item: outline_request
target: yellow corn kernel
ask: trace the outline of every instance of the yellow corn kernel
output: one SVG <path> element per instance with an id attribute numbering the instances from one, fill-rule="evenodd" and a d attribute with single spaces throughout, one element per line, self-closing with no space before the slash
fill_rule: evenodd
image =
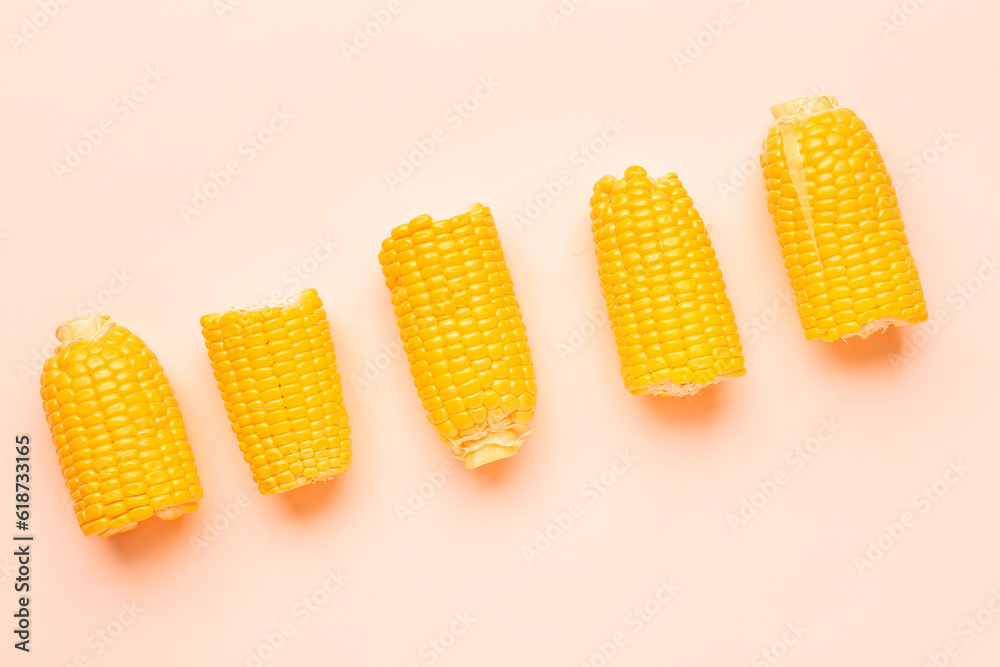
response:
<path id="1" fill-rule="evenodd" d="M 350 430 L 328 322 L 317 290 L 309 289 L 278 304 L 229 311 L 201 318 L 202 331 L 215 376 L 243 454 L 261 494 L 274 494 L 327 479 L 348 469 L 351 461 Z"/>
<path id="2" fill-rule="evenodd" d="M 676 173 L 652 180 L 642 167 L 628 167 L 622 180 L 608 175 L 596 182 L 591 202 L 591 216 L 601 283 L 611 324 L 615 333 L 624 383 L 630 393 L 678 396 L 690 395 L 717 381 L 745 375 L 744 360 L 731 305 L 725 293 L 725 284 L 702 220 Z"/>
<path id="3" fill-rule="evenodd" d="M 894 325 L 910 325 L 927 320 L 927 311 L 916 267 L 908 248 L 892 182 L 872 135 L 854 111 L 840 107 L 831 95 L 815 95 L 778 105 L 770 109 L 776 120 L 770 128 L 760 158 L 768 194 L 768 207 L 772 214 L 807 338 L 831 341 L 852 336 L 866 337 Z"/>
<path id="4" fill-rule="evenodd" d="M 68 488 L 74 502 L 77 519 L 84 534 L 106 536 L 134 529 L 140 521 L 155 516 L 169 521 L 196 509 L 203 493 L 178 405 L 158 360 L 141 339 L 106 315 L 90 315 L 68 320 L 55 330 L 58 342 L 41 375 L 41 390 L 46 416 Z"/>
<path id="5" fill-rule="evenodd" d="M 536 390 L 533 367 L 522 320 L 491 212 L 478 203 L 468 212 L 439 222 L 424 214 L 394 229 L 382 245 L 379 258 L 392 299 L 414 380 L 428 417 L 443 440 L 469 469 L 515 454 L 525 436 L 534 411 Z"/>

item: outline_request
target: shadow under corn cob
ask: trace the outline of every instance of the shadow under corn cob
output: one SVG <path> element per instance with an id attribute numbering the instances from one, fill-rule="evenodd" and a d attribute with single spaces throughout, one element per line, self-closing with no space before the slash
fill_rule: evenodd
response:
<path id="1" fill-rule="evenodd" d="M 140 338 L 105 315 L 92 315 L 69 320 L 56 329 L 58 343 L 52 356 L 45 362 L 40 385 L 47 419 L 81 530 L 88 535 L 107 536 L 134 529 L 140 521 L 155 516 L 169 521 L 196 509 L 203 493 L 178 405 L 156 356 Z"/>
<path id="2" fill-rule="evenodd" d="M 702 220 L 676 173 L 651 180 L 643 168 L 635 166 L 627 168 L 623 179 L 605 175 L 594 186 L 591 217 L 603 293 L 617 343 L 625 386 L 631 393 L 678 396 L 693 394 L 712 383 L 745 374 L 741 343 L 721 272 Z"/>
<path id="3" fill-rule="evenodd" d="M 771 108 L 775 121 L 767 134 L 760 160 L 766 183 L 769 210 L 773 217 L 788 275 L 796 295 L 800 317 L 808 339 L 822 338 L 828 341 L 855 336 L 865 337 L 894 325 L 911 325 L 928 319 L 918 272 L 909 250 L 892 182 L 872 135 L 855 112 L 839 106 L 831 95 L 820 95 L 797 99 Z"/>
<path id="4" fill-rule="evenodd" d="M 477 203 L 469 212 L 436 222 L 426 214 L 394 229 L 390 238 L 384 240 L 379 256 L 418 393 L 426 413 L 441 438 L 470 469 L 516 453 L 534 413 L 536 389 L 533 366 L 520 313 L 490 210 Z"/>
<path id="5" fill-rule="evenodd" d="M 201 321 L 204 338 L 215 376 L 241 450 L 261 494 L 274 494 L 327 479 L 348 469 L 351 461 L 350 431 L 330 332 L 322 302 L 315 290 L 309 289 L 279 304 L 205 315 Z"/>

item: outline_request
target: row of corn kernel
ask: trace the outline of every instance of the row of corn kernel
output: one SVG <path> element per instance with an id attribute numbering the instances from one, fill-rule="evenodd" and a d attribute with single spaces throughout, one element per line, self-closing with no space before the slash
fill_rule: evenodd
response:
<path id="1" fill-rule="evenodd" d="M 840 107 L 831 95 L 820 95 L 794 100 L 771 108 L 775 119 L 764 142 L 761 161 L 767 188 L 768 201 L 806 336 L 830 341 L 857 335 L 863 337 L 893 325 L 910 325 L 926 320 L 927 312 L 917 271 L 908 246 L 892 182 L 871 132 L 852 110 Z"/>
<path id="2" fill-rule="evenodd" d="M 88 535 L 110 535 L 134 529 L 140 521 L 155 516 L 169 520 L 196 509 L 203 494 L 179 408 L 155 355 L 138 337 L 103 314 L 72 319 L 57 328 L 58 345 L 45 365 L 41 379 L 45 412 L 82 531 Z M 203 317 L 203 331 L 213 369 L 234 431 L 262 495 L 281 492 L 343 472 L 350 466 L 350 433 L 327 320 L 316 290 L 307 290 L 282 304 Z"/>
<path id="3" fill-rule="evenodd" d="M 152 351 L 136 336 L 104 315 L 73 319 L 57 328 L 58 346 L 44 365 L 41 380 L 45 412 L 80 527 L 86 535 L 109 535 L 133 529 L 140 521 L 155 516 L 168 520 L 197 509 L 202 491 L 178 406 L 161 367 Z"/>
<path id="4" fill-rule="evenodd" d="M 327 319 L 317 292 L 311 288 L 282 303 L 259 308 L 234 310 L 201 318 L 203 333 L 216 380 L 241 449 L 262 494 L 272 494 L 329 478 L 348 469 L 351 458 L 350 430 Z"/>
<path id="5" fill-rule="evenodd" d="M 425 411 L 441 437 L 469 469 L 515 454 L 523 439 L 534 412 L 536 389 L 532 362 L 519 309 L 490 210 L 478 204 L 467 213 L 436 222 L 426 214 L 394 229 L 391 236 L 383 242 L 379 257 L 415 383 Z"/>
<path id="6" fill-rule="evenodd" d="M 418 393 L 439 436 L 470 469 L 517 453 L 534 413 L 536 385 L 523 324 L 490 209 L 477 204 L 465 214 L 438 221 L 424 215 L 394 229 L 378 254 Z M 779 105 L 761 157 L 771 210 L 807 338 L 834 339 L 877 332 L 893 324 L 911 324 L 926 319 L 926 310 L 889 177 L 870 132 L 852 111 L 838 107 L 832 96 L 814 96 Z M 676 173 L 652 180 L 641 167 L 629 167 L 621 179 L 606 175 L 595 184 L 591 218 L 602 288 L 619 353 L 624 384 L 632 394 L 688 395 L 716 382 L 746 373 L 731 303 L 704 225 Z M 154 354 L 133 334 L 104 316 L 87 316 L 67 322 L 56 331 L 60 342 L 42 373 L 42 392 L 47 417 L 83 533 L 107 535 L 129 530 L 151 515 L 169 520 L 197 508 L 202 491 L 177 404 Z M 281 303 L 202 317 L 204 339 L 231 424 L 260 492 L 268 495 L 332 477 L 350 467 L 350 432 L 329 327 L 317 291 L 309 290 Z"/>

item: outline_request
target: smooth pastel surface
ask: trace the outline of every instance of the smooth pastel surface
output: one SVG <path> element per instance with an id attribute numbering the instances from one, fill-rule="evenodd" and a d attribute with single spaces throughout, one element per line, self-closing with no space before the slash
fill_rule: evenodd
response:
<path id="1" fill-rule="evenodd" d="M 547 15 L 559 2 L 408 2 L 350 63 L 341 50 L 384 4 L 242 2 L 220 19 L 212 1 L 68 3 L 16 55 L 5 38 L 0 211 L 0 388 L 4 445 L 0 457 L 0 612 L 13 613 L 13 435 L 24 431 L 33 437 L 32 654 L 0 646 L 0 665 L 242 666 L 270 637 L 280 644 L 265 667 L 424 665 L 578 665 L 616 637 L 623 642 L 609 666 L 748 665 L 798 622 L 806 629 L 778 664 L 783 667 L 920 666 L 954 640 L 956 667 L 995 664 L 1000 653 L 1000 618 L 967 639 L 957 626 L 987 604 L 1000 583 L 1000 456 L 997 450 L 1000 169 L 996 149 L 1000 13 L 995 2 L 927 2 L 884 37 L 898 1 L 649 3 L 589 0 L 553 28 Z M 928 307 L 930 322 L 845 345 L 803 339 L 757 163 L 773 104 L 828 89 L 866 121 L 891 172 Z M 461 469 L 427 423 L 411 378 L 377 258 L 382 238 L 416 215 L 453 216 L 479 200 L 492 208 L 530 341 L 539 391 L 531 439 L 518 455 L 473 471 Z M 58 323 L 91 305 L 140 334 L 164 366 L 181 409 L 205 494 L 198 512 L 100 541 L 82 535 L 73 516 L 31 368 Z M 684 400 L 632 396 L 624 389 L 595 264 L 588 203 L 595 180 L 633 164 L 679 175 L 707 225 L 739 326 L 748 374 Z M 330 481 L 265 499 L 251 483 L 216 387 L 200 331 L 201 314 L 290 294 L 317 287 L 327 310 L 354 441 L 352 469 Z M 51 165 L 104 121 L 113 131 L 60 182 Z M 690 64 L 674 61 L 725 8 L 728 21 Z M 3 8 L 5 33 L 39 10 L 35 1 L 15 0 Z M 734 533 L 727 520 L 745 501 L 764 505 Z M 880 540 L 889 550 L 860 575 L 855 561 Z M 389 185 L 412 152 L 420 166 Z"/>

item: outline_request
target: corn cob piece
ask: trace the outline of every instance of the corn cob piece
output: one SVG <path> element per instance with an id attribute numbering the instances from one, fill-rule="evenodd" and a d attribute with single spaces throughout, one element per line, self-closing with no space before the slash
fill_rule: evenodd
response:
<path id="1" fill-rule="evenodd" d="M 592 227 L 603 293 L 619 353 L 624 384 L 630 393 L 677 396 L 691 395 L 716 382 L 745 375 L 744 360 L 732 308 L 725 292 L 725 284 L 702 220 L 676 173 L 652 180 L 641 166 L 628 167 L 622 180 L 608 175 L 596 182 L 591 202 Z"/>
<path id="2" fill-rule="evenodd" d="M 828 341 L 855 336 L 865 337 L 894 325 L 912 325 L 928 318 L 919 277 L 908 246 L 894 188 L 872 134 L 853 111 L 839 106 L 832 95 L 816 95 L 780 104 L 770 109 L 775 119 L 767 135 L 760 160 L 766 182 L 768 201 L 807 339 L 823 338 Z"/>
<path id="3" fill-rule="evenodd" d="M 491 212 L 478 203 L 466 213 L 439 222 L 424 214 L 392 230 L 391 237 L 383 241 L 379 258 L 392 301 L 414 381 L 425 411 L 442 439 L 470 469 L 516 454 L 534 413 L 536 390 L 533 366 L 522 320 Z"/>
<path id="4" fill-rule="evenodd" d="M 202 490 L 178 405 L 155 354 L 134 334 L 105 315 L 89 315 L 66 321 L 55 330 L 58 342 L 52 356 L 45 362 L 41 378 L 41 394 L 47 419 L 79 525 L 85 535 L 108 536 L 134 529 L 141 521 L 155 516 L 169 521 L 197 509 Z"/>
<path id="5" fill-rule="evenodd" d="M 348 469 L 351 461 L 350 429 L 328 323 L 321 299 L 315 289 L 309 289 L 280 303 L 207 315 L 201 319 L 203 334 L 215 376 L 241 450 L 262 495 L 274 494 L 328 479 Z"/>

